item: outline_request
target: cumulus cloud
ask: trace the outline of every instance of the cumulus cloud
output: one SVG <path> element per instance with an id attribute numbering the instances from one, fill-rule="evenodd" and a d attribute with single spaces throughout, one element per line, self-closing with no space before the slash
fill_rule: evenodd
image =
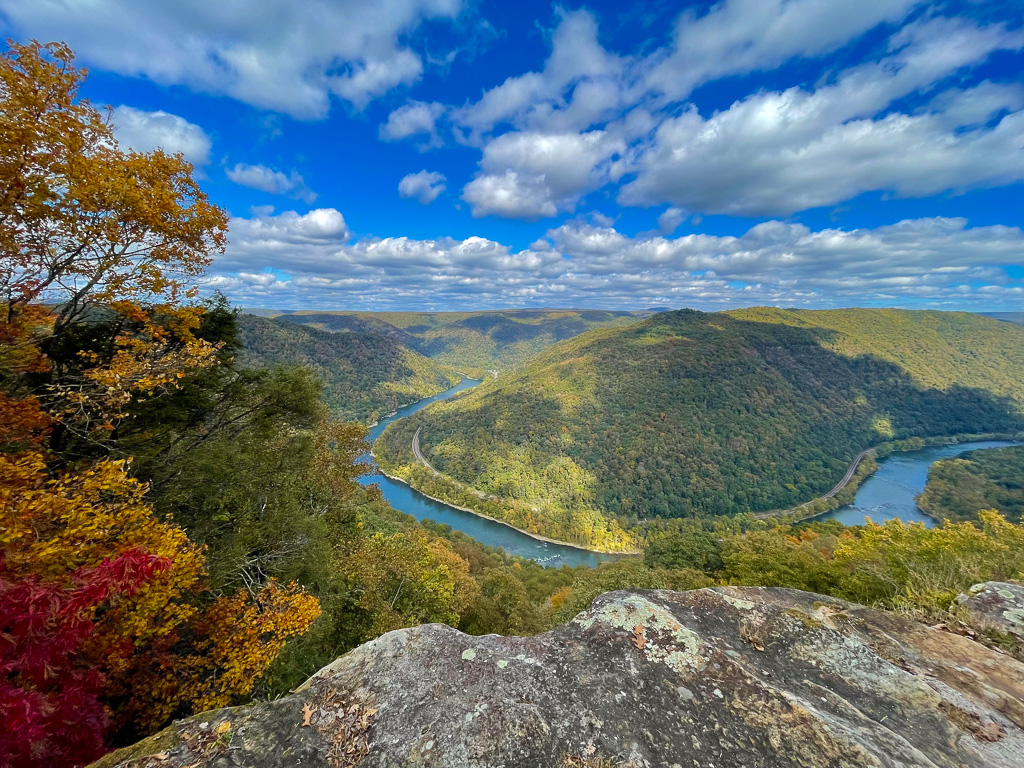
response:
<path id="1" fill-rule="evenodd" d="M 439 309 L 533 305 L 635 307 L 657 304 L 712 309 L 755 304 L 823 307 L 862 304 L 991 309 L 1015 307 L 1024 296 L 1024 282 L 1014 270 L 1024 246 L 1024 232 L 1018 227 L 997 226 L 970 227 L 964 219 L 933 218 L 909 220 L 873 229 L 825 229 L 816 231 L 799 224 L 769 220 L 738 236 L 629 236 L 590 216 L 549 230 L 546 237 L 520 251 L 485 237 L 421 239 L 368 237 L 352 242 L 341 213 L 327 208 L 302 216 L 292 212 L 232 220 L 227 252 L 216 259 L 208 287 L 222 288 L 232 299 L 254 306 L 388 309 L 409 308 Z"/>
<path id="2" fill-rule="evenodd" d="M 545 130 L 583 129 L 604 115 L 610 114 L 619 104 L 617 80 L 622 75 L 623 61 L 605 50 L 597 40 L 598 28 L 595 18 L 585 10 L 566 12 L 559 10 L 560 19 L 552 37 L 552 51 L 543 70 L 509 78 L 500 85 L 486 91 L 478 101 L 454 111 L 453 120 L 467 130 L 463 140 L 476 144 L 480 142 L 480 137 L 502 123 Z M 574 89 L 574 96 L 567 105 L 563 94 L 570 88 Z"/>
<path id="3" fill-rule="evenodd" d="M 219 271 L 258 272 L 265 269 L 298 266 L 304 271 L 315 272 L 319 271 L 321 261 L 349 240 L 350 232 L 342 214 L 334 208 L 314 209 L 303 215 L 290 211 L 274 214 L 266 210 L 254 211 L 254 218 L 233 218 L 229 225 L 231 248 L 215 262 Z"/>
<path id="4" fill-rule="evenodd" d="M 436 126 L 437 121 L 446 109 L 442 104 L 413 101 L 389 113 L 387 121 L 380 127 L 379 136 L 386 141 L 395 141 L 414 136 L 426 136 L 419 146 L 422 150 L 442 145 Z"/>
<path id="5" fill-rule="evenodd" d="M 965 88 L 963 76 L 998 52 L 1024 47 L 1021 29 L 917 12 L 922 0 L 869 0 L 854 4 L 840 0 L 723 0 L 705 12 L 685 11 L 677 18 L 669 45 L 634 55 L 618 55 L 601 46 L 596 18 L 586 11 L 559 12 L 544 68 L 510 77 L 472 102 L 446 112 L 460 142 L 482 148 L 478 172 L 462 191 L 474 214 L 533 220 L 572 210 L 584 196 L 601 187 L 623 183 L 616 197 L 621 205 L 668 205 L 693 212 L 757 216 L 787 215 L 811 207 L 833 205 L 870 190 L 910 197 L 1012 183 L 1024 177 L 1024 91 L 1018 83 L 985 82 Z M 880 60 L 828 73 L 816 85 L 757 92 L 709 115 L 687 99 L 696 87 L 727 76 L 774 69 L 794 59 L 824 57 L 879 26 L 889 35 Z M 908 109 L 908 97 L 924 105 Z M 545 150 L 557 146 L 557 159 Z"/>
<path id="6" fill-rule="evenodd" d="M 402 178 L 398 186 L 399 195 L 404 199 L 414 198 L 424 205 L 432 203 L 446 188 L 444 175 L 438 172 L 430 172 L 423 170 L 416 173 L 409 174 Z"/>
<path id="7" fill-rule="evenodd" d="M 396 86 L 417 81 L 423 70 L 422 58 L 402 41 L 426 20 L 455 18 L 461 12 L 462 0 L 336 0 L 329 2 L 296 3 L 289 0 L 263 0 L 257 8 L 240 0 L 180 0 L 170 3 L 159 0 L 98 0 L 89 3 L 60 0 L 0 0 L 0 9 L 21 36 L 65 40 L 90 66 L 131 76 L 144 76 L 160 84 L 178 84 L 208 92 L 225 94 L 256 107 L 283 112 L 302 119 L 322 118 L 327 114 L 331 93 L 360 108 Z"/>
<path id="8" fill-rule="evenodd" d="M 263 165 L 254 165 L 239 163 L 225 171 L 230 180 L 240 185 L 277 195 L 284 195 L 301 200 L 308 204 L 312 204 L 318 196 L 306 184 L 302 176 L 293 170 L 287 175 L 280 171 L 276 171 Z"/>
<path id="9" fill-rule="evenodd" d="M 657 220 L 659 228 L 662 234 L 668 235 L 675 231 L 682 222 L 686 219 L 687 215 L 686 211 L 675 207 L 670 207 L 660 214 Z"/>
<path id="10" fill-rule="evenodd" d="M 832 52 L 880 24 L 900 21 L 923 0 L 835 0 L 726 0 L 712 6 L 703 16 L 694 9 L 686 10 L 676 21 L 671 49 L 657 52 L 646 62 L 645 83 L 648 88 L 671 98 L 684 98 L 696 86 L 725 76 L 775 68 L 792 58 L 814 58 Z"/>
<path id="11" fill-rule="evenodd" d="M 463 190 L 463 199 L 470 203 L 473 216 L 493 214 L 509 218 L 534 219 L 553 216 L 564 210 L 572 210 L 582 194 L 603 184 L 611 168 L 611 162 L 625 147 L 621 140 L 603 131 L 593 131 L 584 133 L 562 133 L 508 132 L 485 145 L 480 165 L 481 171 Z"/>
<path id="12" fill-rule="evenodd" d="M 162 111 L 145 111 L 122 105 L 113 109 L 114 134 L 120 146 L 142 152 L 147 152 L 160 148 L 169 153 L 182 153 L 186 160 L 197 166 L 209 164 L 212 141 L 202 128 L 178 116 Z"/>
<path id="13" fill-rule="evenodd" d="M 980 93 L 960 91 L 933 104 L 947 110 L 908 115 L 895 111 L 872 117 L 893 102 L 965 67 L 982 62 L 991 52 L 1024 45 L 1024 35 L 996 25 L 980 27 L 964 20 L 934 19 L 904 28 L 890 44 L 900 50 L 882 61 L 848 70 L 836 83 L 808 92 L 799 88 L 753 95 L 706 119 L 693 108 L 660 124 L 651 143 L 638 155 L 635 180 L 623 187 L 618 198 L 623 204 L 646 205 L 667 202 L 696 211 L 758 216 L 785 215 L 807 208 L 834 204 L 868 191 L 890 191 L 902 196 L 926 196 L 945 191 L 1010 183 L 1024 178 L 1024 112 L 1010 113 L 990 126 L 988 120 L 1017 101 L 1019 93 L 1011 87 L 980 86 Z"/>

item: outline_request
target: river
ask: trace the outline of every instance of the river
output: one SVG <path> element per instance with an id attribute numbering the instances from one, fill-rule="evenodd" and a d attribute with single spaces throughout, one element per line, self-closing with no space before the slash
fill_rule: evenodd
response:
<path id="1" fill-rule="evenodd" d="M 379 486 L 385 500 L 394 508 L 420 520 L 429 519 L 465 533 L 485 545 L 503 548 L 507 553 L 534 560 L 546 567 L 575 566 L 595 566 L 599 563 L 616 557 L 573 547 L 540 541 L 508 526 L 430 499 L 407 485 L 377 473 L 359 479 L 364 485 L 375 484 Z M 437 401 L 448 399 L 459 392 L 477 386 L 481 381 L 464 378 L 460 383 L 446 391 L 401 408 L 394 415 L 383 419 L 370 430 L 368 439 L 372 444 L 390 424 Z M 372 458 L 367 456 L 362 460 L 372 462 Z"/>
<path id="2" fill-rule="evenodd" d="M 921 522 L 932 528 L 936 523 L 917 508 L 915 497 L 923 491 L 930 466 L 937 460 L 951 457 L 973 450 L 1022 444 L 1008 441 L 978 441 L 952 445 L 934 446 L 914 451 L 894 453 L 879 462 L 878 470 L 860 486 L 853 502 L 816 518 L 820 520 L 837 520 L 847 525 L 862 525 L 868 517 L 878 524 L 895 517 L 907 522 Z M 534 560 L 546 567 L 593 565 L 618 557 L 538 540 L 508 526 L 430 499 L 407 485 L 376 473 L 362 478 L 359 482 L 379 485 L 385 499 L 391 506 L 420 520 L 429 519 L 465 533 L 485 545 L 503 548 L 507 553 Z M 394 415 L 383 419 L 370 430 L 368 439 L 372 444 L 389 424 L 436 402 L 478 385 L 480 381 L 464 378 L 460 383 L 448 390 L 399 409 Z M 373 462 L 368 455 L 361 460 Z"/>
<path id="3" fill-rule="evenodd" d="M 837 520 L 846 525 L 863 525 L 868 517 L 877 524 L 896 517 L 907 522 L 922 522 L 927 527 L 934 527 L 937 523 L 921 511 L 916 504 L 915 497 L 923 491 L 926 484 L 929 469 L 935 461 L 959 455 L 972 450 L 1020 445 L 1020 442 L 1000 441 L 979 441 L 958 444 L 927 447 L 919 450 L 894 453 L 879 462 L 878 470 L 859 487 L 853 503 L 838 508 L 814 519 L 819 520 Z"/>

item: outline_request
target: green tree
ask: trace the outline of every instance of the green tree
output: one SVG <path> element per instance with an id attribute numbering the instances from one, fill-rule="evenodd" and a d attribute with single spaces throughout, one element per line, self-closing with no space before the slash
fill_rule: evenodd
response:
<path id="1" fill-rule="evenodd" d="M 645 548 L 644 561 L 649 568 L 663 568 L 676 570 L 690 568 L 712 573 L 720 571 L 723 567 L 722 552 L 722 542 L 717 535 L 703 531 L 696 530 L 683 533 L 670 534 L 653 540 Z"/>

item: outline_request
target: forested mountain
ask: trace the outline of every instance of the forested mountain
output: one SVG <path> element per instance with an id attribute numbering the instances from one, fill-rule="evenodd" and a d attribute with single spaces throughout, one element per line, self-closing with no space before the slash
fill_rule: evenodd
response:
<path id="1" fill-rule="evenodd" d="M 422 453 L 437 470 L 485 494 L 510 501 L 514 523 L 551 535 L 590 541 L 609 519 L 626 528 L 638 519 L 718 515 L 786 508 L 817 496 L 840 479 L 853 456 L 863 448 L 890 439 L 1018 428 L 1022 424 L 1021 403 L 1024 399 L 1024 328 L 973 314 L 885 310 L 794 311 L 755 309 L 710 315 L 690 310 L 662 313 L 630 327 L 594 331 L 548 349 L 513 374 L 394 425 L 377 445 L 381 462 L 400 474 L 416 471 L 409 447 L 412 434 L 420 427 Z"/>
<path id="2" fill-rule="evenodd" d="M 651 313 L 595 310 L 554 310 L 539 309 L 474 312 L 292 312 L 278 316 L 278 321 L 303 325 L 334 332 L 350 331 L 379 333 L 393 336 L 406 346 L 443 364 L 487 370 L 505 370 L 521 363 L 548 346 L 598 327 L 627 325 Z"/>
<path id="3" fill-rule="evenodd" d="M 1024 521 L 1024 446 L 971 450 L 957 457 L 938 461 L 931 466 L 925 491 L 916 499 L 922 510 L 938 519 L 949 519 L 954 521 L 977 520 L 979 510 L 995 509 L 1014 522 Z"/>
<path id="4" fill-rule="evenodd" d="M 338 416 L 356 421 L 373 421 L 403 405 L 440 392 L 459 380 L 459 371 L 482 377 L 487 370 L 506 369 L 521 363 L 548 346 L 600 326 L 630 324 L 639 319 L 631 312 L 536 310 L 452 313 L 389 312 L 385 313 L 309 312 L 274 313 L 268 310 L 257 310 L 261 315 L 243 314 L 238 323 L 244 348 L 243 359 L 261 367 L 281 364 L 310 366 L 324 385 L 324 397 Z"/>
<path id="5" fill-rule="evenodd" d="M 444 390 L 459 381 L 461 375 L 453 369 L 430 360 L 404 345 L 402 339 L 393 334 L 370 331 L 331 333 L 314 328 L 246 314 L 238 317 L 243 362 L 254 367 L 293 366 L 308 366 L 323 384 L 325 400 L 338 417 L 355 421 L 373 421 L 401 406 Z"/>

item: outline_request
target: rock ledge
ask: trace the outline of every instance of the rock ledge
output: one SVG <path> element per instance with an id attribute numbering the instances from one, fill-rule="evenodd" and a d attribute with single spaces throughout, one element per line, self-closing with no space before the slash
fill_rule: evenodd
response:
<path id="1" fill-rule="evenodd" d="M 426 625 L 387 634 L 350 652 L 316 674 L 294 695 L 272 702 L 212 712 L 181 722 L 131 748 L 106 757 L 97 765 L 157 768 L 220 766 L 341 768 L 389 766 L 609 768 L 613 766 L 739 768 L 782 766 L 984 766 L 1020 768 L 1024 751 L 1024 665 L 964 637 L 926 627 L 900 617 L 813 594 L 784 589 L 714 588 L 681 593 L 666 591 L 620 591 L 599 596 L 588 611 L 548 633 L 529 638 L 471 637 L 444 625 Z"/>

